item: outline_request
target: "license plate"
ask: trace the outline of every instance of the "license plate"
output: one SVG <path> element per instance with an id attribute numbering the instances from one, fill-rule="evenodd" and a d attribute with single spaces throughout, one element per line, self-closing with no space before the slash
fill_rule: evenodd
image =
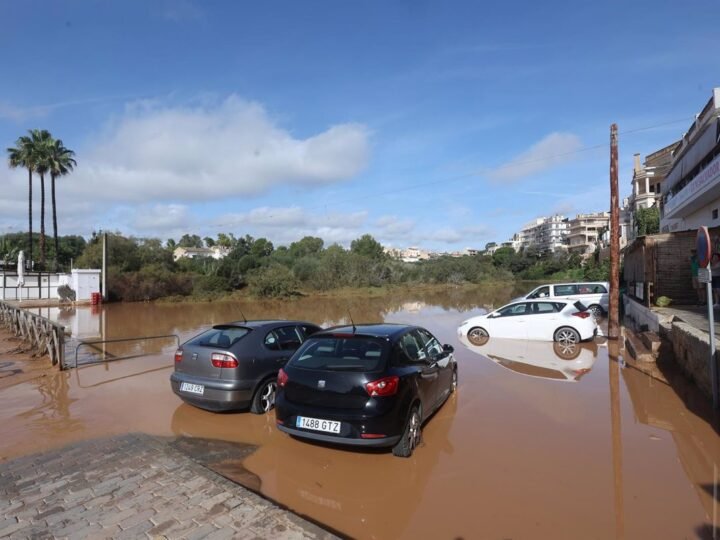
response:
<path id="1" fill-rule="evenodd" d="M 180 386 L 180 390 L 183 391 L 196 394 L 203 395 L 204 391 L 204 386 L 202 385 L 195 384 L 184 382 Z"/>
<path id="2" fill-rule="evenodd" d="M 298 416 L 296 420 L 296 427 L 337 434 L 340 434 L 341 422 L 313 418 Z"/>

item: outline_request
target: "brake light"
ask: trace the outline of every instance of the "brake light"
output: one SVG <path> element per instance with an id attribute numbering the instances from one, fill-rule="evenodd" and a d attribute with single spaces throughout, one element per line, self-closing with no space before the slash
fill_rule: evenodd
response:
<path id="1" fill-rule="evenodd" d="M 589 311 L 585 311 L 581 312 L 576 312 L 571 315 L 584 319 L 588 318 L 591 316 L 591 312 Z"/>
<path id="2" fill-rule="evenodd" d="M 279 387 L 284 387 L 286 384 L 288 380 L 288 376 L 284 370 L 280 369 L 278 373 L 277 383 Z"/>
<path id="3" fill-rule="evenodd" d="M 183 350 L 181 349 L 177 349 L 179 350 L 176 350 L 174 358 L 175 362 L 177 363 L 181 362 L 183 355 Z"/>
<path id="4" fill-rule="evenodd" d="M 399 376 L 391 376 L 384 378 L 378 380 L 366 383 L 365 388 L 369 396 L 373 397 L 380 396 L 390 396 L 396 394 L 399 386 Z"/>
<path id="5" fill-rule="evenodd" d="M 219 368 L 235 368 L 239 366 L 238 360 L 234 357 L 228 354 L 222 353 L 212 353 L 211 357 L 211 361 L 213 366 Z"/>

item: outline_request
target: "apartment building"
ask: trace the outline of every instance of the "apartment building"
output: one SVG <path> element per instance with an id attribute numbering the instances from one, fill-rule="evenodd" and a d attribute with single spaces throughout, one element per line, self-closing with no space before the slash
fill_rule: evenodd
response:
<path id="1" fill-rule="evenodd" d="M 569 253 L 574 253 L 586 258 L 592 255 L 598 246 L 602 236 L 609 228 L 610 218 L 610 212 L 596 212 L 598 213 L 579 214 L 568 222 L 569 230 L 567 236 Z"/>
<path id="2" fill-rule="evenodd" d="M 566 249 L 566 238 L 569 232 L 569 226 L 568 219 L 561 215 L 554 215 L 554 216 L 538 218 L 529 223 L 519 232 L 513 238 L 513 244 L 517 245 L 516 249 L 523 249 L 534 248 L 541 252 L 554 252 L 560 249 Z"/>
<path id="3" fill-rule="evenodd" d="M 662 186 L 661 223 L 661 232 L 672 232 L 697 229 L 701 226 L 716 227 L 720 225 L 720 126 L 720 87 L 714 89 L 711 97 L 682 138 L 674 152 L 671 167 Z"/>

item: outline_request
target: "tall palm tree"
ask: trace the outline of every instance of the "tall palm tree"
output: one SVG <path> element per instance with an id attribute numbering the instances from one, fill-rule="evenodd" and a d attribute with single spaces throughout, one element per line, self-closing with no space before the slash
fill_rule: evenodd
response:
<path id="1" fill-rule="evenodd" d="M 27 260 L 32 261 L 33 257 L 32 220 L 32 176 L 35 165 L 34 164 L 33 142 L 31 137 L 27 136 L 22 136 L 17 139 L 15 147 L 7 148 L 9 163 L 10 168 L 26 168 L 28 172 L 28 217 L 29 221 L 28 242 L 28 251 Z"/>
<path id="2" fill-rule="evenodd" d="M 40 264 L 41 268 L 45 268 L 46 250 L 45 223 L 45 194 L 44 175 L 49 171 L 50 167 L 49 152 L 53 139 L 49 131 L 45 130 L 33 129 L 30 133 L 32 141 L 32 148 L 34 168 L 36 173 L 40 175 L 41 199 L 40 230 Z"/>
<path id="3" fill-rule="evenodd" d="M 53 233 L 55 253 L 54 268 L 57 272 L 59 252 L 59 247 L 57 229 L 57 218 L 55 181 L 57 177 L 69 174 L 77 164 L 73 157 L 75 152 L 65 147 L 61 139 L 52 139 L 48 152 L 49 170 L 51 177 L 51 190 L 53 223 Z"/>

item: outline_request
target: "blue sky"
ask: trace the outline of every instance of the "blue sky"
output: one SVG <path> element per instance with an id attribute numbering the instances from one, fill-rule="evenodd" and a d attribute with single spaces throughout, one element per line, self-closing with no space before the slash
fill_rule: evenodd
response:
<path id="1" fill-rule="evenodd" d="M 339 2 L 123 1 L 0 1 L 0 141 L 5 148 L 30 127 L 46 128 L 77 152 L 78 170 L 58 183 L 60 234 L 86 234 L 101 228 L 139 236 L 178 237 L 185 232 L 214 236 L 221 231 L 265 237 L 284 245 L 309 233 L 343 245 L 368 231 L 386 245 L 455 250 L 507 239 L 526 222 L 541 215 L 606 210 L 609 205 L 608 170 L 609 124 L 620 124 L 620 194 L 629 194 L 633 152 L 649 153 L 679 138 L 720 83 L 720 63 L 716 0 L 696 0 L 685 4 L 651 1 L 440 2 L 416 1 Z M 0 166 L 0 233 L 27 229 L 27 174 Z"/>

